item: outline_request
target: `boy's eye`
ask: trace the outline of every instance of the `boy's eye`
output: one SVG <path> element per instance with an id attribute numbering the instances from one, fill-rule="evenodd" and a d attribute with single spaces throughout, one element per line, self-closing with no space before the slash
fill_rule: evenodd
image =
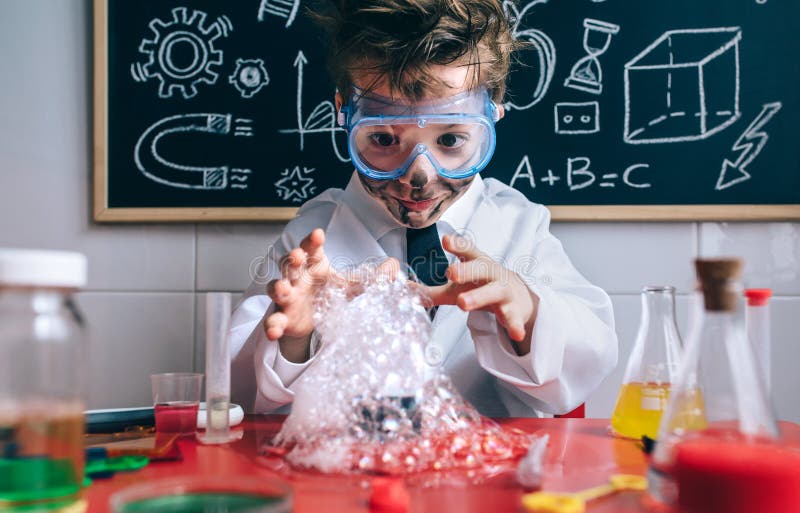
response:
<path id="1" fill-rule="evenodd" d="M 447 148 L 456 148 L 462 145 L 465 141 L 465 137 L 461 135 L 452 133 L 446 133 L 441 135 L 440 135 L 437 141 L 438 144 Z"/>
<path id="2" fill-rule="evenodd" d="M 386 147 L 390 146 L 396 142 L 396 140 L 393 135 L 383 132 L 377 132 L 369 135 L 373 142 L 380 146 Z"/>

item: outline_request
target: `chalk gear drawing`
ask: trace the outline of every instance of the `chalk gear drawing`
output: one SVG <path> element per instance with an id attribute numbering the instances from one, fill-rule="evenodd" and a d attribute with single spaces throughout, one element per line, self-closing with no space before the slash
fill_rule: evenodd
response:
<path id="1" fill-rule="evenodd" d="M 184 6 L 171 10 L 173 20 L 166 22 L 156 18 L 148 24 L 154 35 L 153 39 L 142 39 L 138 51 L 148 57 L 144 65 L 138 62 L 131 65 L 131 72 L 134 79 L 141 82 L 154 78 L 160 81 L 158 97 L 169 99 L 177 89 L 186 100 L 197 94 L 197 84 L 204 83 L 213 85 L 219 76 L 211 67 L 223 64 L 223 51 L 214 49 L 214 41 L 221 36 L 226 37 L 233 28 L 229 19 L 224 15 L 205 27 L 206 13 L 196 10 L 189 11 Z M 175 57 L 176 51 L 182 54 L 179 63 Z"/>
<path id="2" fill-rule="evenodd" d="M 269 84 L 269 78 L 263 59 L 237 59 L 237 65 L 235 70 L 229 78 L 229 82 L 238 90 L 243 98 L 251 98 L 265 86 Z"/>

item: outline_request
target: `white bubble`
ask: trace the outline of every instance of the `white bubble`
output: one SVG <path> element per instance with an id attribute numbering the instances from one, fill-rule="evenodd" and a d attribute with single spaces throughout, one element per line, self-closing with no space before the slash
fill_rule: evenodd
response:
<path id="1" fill-rule="evenodd" d="M 297 380 L 292 411 L 273 442 L 289 450 L 285 457 L 293 466 L 334 473 L 371 472 L 401 474 L 433 469 L 469 468 L 496 461 L 497 444 L 509 450 L 502 454 L 524 454 L 528 437 L 504 432 L 499 426 L 481 417 L 473 407 L 465 402 L 448 378 L 439 370 L 426 382 L 426 371 L 431 372 L 425 361 L 425 350 L 432 334 L 430 319 L 425 308 L 420 286 L 412 286 L 403 272 L 390 276 L 378 268 L 378 261 L 345 269 L 341 279 L 333 279 L 320 291 L 315 301 L 314 323 L 321 342 L 315 361 Z M 486 439 L 491 439 L 492 454 L 483 454 Z M 450 450 L 453 440 L 457 441 L 457 450 Z"/>

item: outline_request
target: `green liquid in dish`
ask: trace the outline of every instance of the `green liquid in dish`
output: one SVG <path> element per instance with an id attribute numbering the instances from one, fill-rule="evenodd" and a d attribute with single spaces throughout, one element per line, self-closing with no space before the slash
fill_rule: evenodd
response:
<path id="1" fill-rule="evenodd" d="M 268 497 L 257 495 L 230 493 L 203 492 L 180 495 L 170 495 L 144 499 L 129 503 L 120 509 L 120 513 L 233 513 L 258 512 L 263 510 L 269 510 L 285 499 L 281 497 Z"/>

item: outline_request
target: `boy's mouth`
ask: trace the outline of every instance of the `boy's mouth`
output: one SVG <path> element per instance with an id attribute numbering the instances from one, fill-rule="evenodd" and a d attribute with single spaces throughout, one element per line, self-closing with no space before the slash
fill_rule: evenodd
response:
<path id="1" fill-rule="evenodd" d="M 410 211 L 420 212 L 428 209 L 435 204 L 439 200 L 435 197 L 429 199 L 420 201 L 406 200 L 401 199 L 397 198 L 397 201 Z"/>

